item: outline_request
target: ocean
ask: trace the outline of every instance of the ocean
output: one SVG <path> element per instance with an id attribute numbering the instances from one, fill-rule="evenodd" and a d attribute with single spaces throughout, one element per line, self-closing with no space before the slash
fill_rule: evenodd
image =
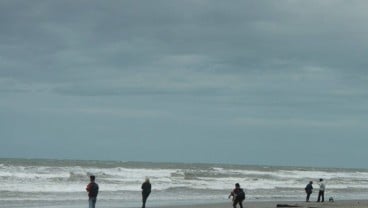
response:
<path id="1" fill-rule="evenodd" d="M 363 169 L 318 168 L 235 165 L 221 164 L 197 164 L 163 163 L 110 161 L 52 160 L 28 159 L 0 159 L 0 208 L 37 207 L 66 208 L 87 207 L 87 195 L 85 188 L 89 181 L 89 174 L 96 175 L 96 181 L 100 187 L 100 192 L 97 203 L 98 207 L 141 207 L 140 187 L 146 176 L 150 178 L 152 185 L 152 192 L 147 203 L 147 207 L 177 204 L 182 204 L 230 202 L 227 198 L 235 183 L 239 183 L 246 192 L 246 201 L 265 201 L 274 200 L 286 201 L 290 200 L 297 201 L 305 201 L 305 195 L 304 188 L 310 180 L 314 181 L 314 192 L 311 197 L 312 201 L 316 199 L 318 190 L 318 178 L 324 178 L 326 186 L 326 195 L 327 199 L 332 196 L 335 200 L 356 199 L 366 199 L 368 192 L 368 170 Z"/>

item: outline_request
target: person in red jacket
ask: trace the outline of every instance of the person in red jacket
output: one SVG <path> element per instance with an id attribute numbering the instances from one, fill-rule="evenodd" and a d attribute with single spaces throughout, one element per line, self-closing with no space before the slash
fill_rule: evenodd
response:
<path id="1" fill-rule="evenodd" d="M 88 192 L 89 202 L 89 208 L 95 208 L 96 200 L 97 202 L 97 197 L 99 189 L 99 187 L 97 183 L 95 183 L 95 177 L 96 176 L 92 175 L 90 177 L 90 183 L 87 185 L 86 190 Z"/>

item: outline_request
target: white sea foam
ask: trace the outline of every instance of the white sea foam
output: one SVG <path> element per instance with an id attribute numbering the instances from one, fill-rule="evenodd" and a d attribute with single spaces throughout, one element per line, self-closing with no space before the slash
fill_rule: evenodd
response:
<path id="1" fill-rule="evenodd" d="M 75 165 L 71 162 L 48 162 L 36 161 L 0 161 L 0 200 L 36 198 L 40 199 L 46 195 L 50 198 L 77 197 L 78 199 L 85 196 L 85 187 L 88 182 L 88 176 L 92 174 L 96 175 L 100 188 L 102 196 L 112 199 L 123 197 L 127 199 L 134 198 L 140 190 L 140 186 L 146 176 L 150 177 L 153 186 L 153 190 L 156 194 L 155 199 L 179 198 L 183 199 L 208 198 L 220 198 L 226 196 L 236 183 L 240 183 L 247 191 L 248 198 L 271 198 L 304 197 L 303 189 L 310 179 L 317 183 L 319 178 L 324 178 L 327 186 L 328 193 L 343 197 L 349 197 L 349 195 L 356 197 L 368 193 L 368 171 L 360 170 L 293 168 L 270 167 L 266 168 L 250 166 L 219 166 L 203 165 L 165 164 L 117 163 L 111 162 L 107 163 L 101 162 L 96 163 L 86 162 L 79 162 Z"/>

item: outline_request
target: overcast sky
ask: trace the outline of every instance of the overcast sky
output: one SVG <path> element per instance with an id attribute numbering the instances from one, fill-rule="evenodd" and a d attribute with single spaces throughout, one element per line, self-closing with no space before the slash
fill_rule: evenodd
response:
<path id="1" fill-rule="evenodd" d="M 207 1 L 203 0 L 183 1 L 107 1 L 79 0 L 47 1 L 1 0 L 0 5 L 0 157 L 115 160 L 130 161 L 222 163 L 338 167 L 368 167 L 363 158 L 368 158 L 368 12 L 368 2 L 328 0 L 304 1 Z"/>

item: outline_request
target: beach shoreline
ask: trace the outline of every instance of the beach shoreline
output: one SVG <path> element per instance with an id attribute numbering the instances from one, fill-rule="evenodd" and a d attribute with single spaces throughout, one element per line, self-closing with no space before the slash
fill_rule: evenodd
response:
<path id="1" fill-rule="evenodd" d="M 368 200 L 344 200 L 332 202 L 326 202 L 322 203 L 314 202 L 292 201 L 275 201 L 245 201 L 243 204 L 243 208 L 368 208 Z M 75 208 L 82 207 L 87 205 L 87 199 L 82 201 L 74 202 L 69 201 L 59 202 L 54 202 L 50 201 L 47 203 L 40 203 L 28 201 L 19 201 L 16 203 L 0 203 L 0 207 L 9 208 L 9 207 L 18 208 L 22 207 L 39 208 Z M 146 207 L 149 208 L 232 208 L 232 204 L 230 200 L 226 202 L 213 202 L 215 203 L 207 202 L 209 203 L 195 202 L 186 204 L 174 203 L 166 203 L 163 205 L 151 204 L 148 200 Z M 98 200 L 96 207 L 115 208 L 137 208 L 141 207 L 141 203 L 137 201 L 133 204 L 125 204 L 124 201 L 116 202 L 102 200 Z M 283 206 L 277 206 L 279 205 L 285 205 Z"/>
<path id="2" fill-rule="evenodd" d="M 274 208 L 278 207 L 283 208 L 288 208 L 292 207 L 299 208 L 335 208 L 333 207 L 342 208 L 368 208 L 368 200 L 340 200 L 342 201 L 326 202 L 314 202 L 292 201 L 243 201 L 243 208 Z M 167 208 L 171 207 L 178 208 L 232 208 L 232 204 L 230 200 L 229 202 L 213 203 L 202 203 L 186 205 L 178 205 L 156 206 L 150 206 L 153 208 Z"/>

